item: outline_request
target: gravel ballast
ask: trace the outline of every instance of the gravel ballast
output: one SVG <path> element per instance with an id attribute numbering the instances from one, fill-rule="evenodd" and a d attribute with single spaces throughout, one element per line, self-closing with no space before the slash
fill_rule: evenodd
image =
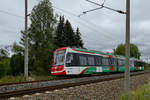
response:
<path id="1" fill-rule="evenodd" d="M 13 98 L 13 97 L 8 99 L 11 100 L 9 99 L 18 100 L 118 100 L 118 98 L 123 91 L 124 87 L 124 79 L 122 78 L 123 79 L 119 79 L 107 81 L 96 83 L 89 84 L 85 85 L 78 86 L 67 88 L 62 89 L 58 90 L 51 91 L 47 91 L 44 93 L 38 93 L 31 95 L 26 95 L 22 97 Z M 132 76 L 131 79 L 131 88 L 132 90 L 137 88 L 143 85 L 149 81 L 149 78 L 150 74 L 142 74 L 144 75 Z"/>

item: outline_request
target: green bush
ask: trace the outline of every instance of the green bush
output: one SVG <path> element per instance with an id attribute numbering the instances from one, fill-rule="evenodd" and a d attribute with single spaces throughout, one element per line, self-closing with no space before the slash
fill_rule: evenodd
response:
<path id="1" fill-rule="evenodd" d="M 18 76 L 4 76 L 4 77 L 0 79 L 0 84 L 8 83 L 19 82 L 23 82 L 24 80 L 24 76 L 22 75 Z"/>
<path id="2" fill-rule="evenodd" d="M 0 84 L 9 83 L 20 82 L 24 82 L 25 80 L 24 81 L 24 77 L 21 73 L 21 75 L 15 76 L 5 76 L 0 79 Z M 33 76 L 29 76 L 28 81 L 32 81 L 41 80 L 45 80 L 58 79 L 58 77 L 54 76 L 49 75 L 51 76 L 43 76 L 31 75 Z"/>
<path id="3" fill-rule="evenodd" d="M 12 75 L 16 76 L 17 75 L 23 74 L 24 70 L 24 58 L 21 53 L 17 53 L 19 54 L 16 54 L 11 57 L 10 64 Z"/>
<path id="4" fill-rule="evenodd" d="M 0 78 L 6 75 L 5 67 L 0 61 Z"/>
<path id="5" fill-rule="evenodd" d="M 0 62 L 0 78 L 6 76 L 4 75 L 9 75 L 11 72 L 10 63 L 10 59 L 8 58 L 4 58 L 6 59 L 2 59 Z"/>
<path id="6" fill-rule="evenodd" d="M 34 76 L 34 79 L 37 80 L 46 80 L 57 79 L 57 78 L 58 77 L 54 76 L 49 75 L 51 76 L 45 76 L 41 75 L 43 76 Z"/>

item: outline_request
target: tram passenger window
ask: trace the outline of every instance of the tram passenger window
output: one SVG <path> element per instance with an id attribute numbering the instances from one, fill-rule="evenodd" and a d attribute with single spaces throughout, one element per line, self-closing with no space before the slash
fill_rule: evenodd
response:
<path id="1" fill-rule="evenodd" d="M 117 64 L 117 59 L 113 58 L 111 58 L 111 64 L 116 66 Z"/>
<path id="2" fill-rule="evenodd" d="M 132 60 L 130 60 L 130 66 L 134 67 L 134 61 Z"/>
<path id="3" fill-rule="evenodd" d="M 119 66 L 125 66 L 125 60 L 118 60 Z"/>
<path id="4" fill-rule="evenodd" d="M 110 65 L 114 65 L 114 59 L 113 58 L 109 58 L 109 61 Z"/>
<path id="5" fill-rule="evenodd" d="M 110 58 L 110 63 L 111 65 L 115 65 L 115 61 L 114 63 L 115 60 L 112 58 Z"/>
<path id="6" fill-rule="evenodd" d="M 101 66 L 102 64 L 102 57 L 96 56 L 95 59 L 95 65 L 97 66 Z"/>
<path id="7" fill-rule="evenodd" d="M 80 66 L 85 65 L 83 66 L 87 66 L 87 59 L 86 55 L 79 55 L 79 58 Z"/>
<path id="8" fill-rule="evenodd" d="M 138 62 L 136 61 L 134 61 L 134 65 L 137 66 L 138 66 Z"/>
<path id="9" fill-rule="evenodd" d="M 75 53 L 68 53 L 66 59 L 66 64 L 67 68 L 69 66 L 77 66 L 78 65 L 78 61 L 77 56 Z"/>
<path id="10" fill-rule="evenodd" d="M 94 56 L 90 56 L 86 57 L 88 58 L 88 65 L 94 66 L 95 64 Z"/>
<path id="11" fill-rule="evenodd" d="M 103 58 L 102 60 L 102 64 L 105 65 L 109 65 L 109 59 L 107 58 Z"/>

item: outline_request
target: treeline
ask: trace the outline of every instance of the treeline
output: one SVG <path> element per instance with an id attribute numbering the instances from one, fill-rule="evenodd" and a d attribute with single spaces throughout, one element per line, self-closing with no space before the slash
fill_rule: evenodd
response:
<path id="1" fill-rule="evenodd" d="M 63 16 L 61 17 L 60 15 L 59 22 L 59 23 L 57 27 L 56 34 L 56 38 L 55 38 L 57 42 L 57 44 L 56 42 L 57 46 L 62 47 L 70 46 L 71 47 L 76 47 L 83 48 L 83 42 L 81 38 L 81 34 L 78 27 L 76 30 L 76 31 L 75 33 L 69 21 L 67 19 L 65 23 L 64 22 L 65 20 Z"/>
<path id="2" fill-rule="evenodd" d="M 65 19 L 64 16 L 56 17 L 54 14 L 51 2 L 48 0 L 44 0 L 40 2 L 39 3 L 39 4 L 35 6 L 34 7 L 31 12 L 30 17 L 31 23 L 29 29 L 28 27 L 28 31 L 29 57 L 29 74 L 34 74 L 38 75 L 45 74 L 45 75 L 50 74 L 51 61 L 53 56 L 53 53 L 56 48 L 69 46 L 70 47 L 74 47 L 83 48 L 84 45 L 82 40 L 80 31 L 78 27 L 77 27 L 75 31 L 74 30 L 69 20 Z M 19 44 L 15 43 L 13 44 L 12 49 L 13 54 L 10 58 L 7 54 L 6 50 L 2 49 L 0 56 L 0 77 L 7 75 L 18 75 L 23 74 L 24 70 L 24 50 L 25 46 L 24 39 L 25 41 L 24 31 L 21 31 L 21 38 Z"/>
<path id="3" fill-rule="evenodd" d="M 130 57 L 131 57 L 135 58 L 140 59 L 141 54 L 137 45 L 131 43 L 130 46 Z M 113 49 L 114 53 L 114 54 L 119 55 L 125 56 L 125 44 L 119 44 L 116 49 Z"/>

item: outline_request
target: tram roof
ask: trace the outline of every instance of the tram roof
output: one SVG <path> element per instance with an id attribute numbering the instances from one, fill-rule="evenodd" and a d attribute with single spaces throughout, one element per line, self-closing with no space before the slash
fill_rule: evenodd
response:
<path id="1" fill-rule="evenodd" d="M 101 54 L 111 56 L 122 59 L 126 59 L 125 58 L 124 56 L 116 55 L 112 53 L 110 53 L 99 51 L 86 49 L 78 48 L 71 48 L 77 51 L 81 51 L 90 53 Z M 137 60 L 139 59 L 133 58 L 129 58 L 132 59 Z"/>
<path id="2" fill-rule="evenodd" d="M 111 56 L 116 56 L 112 53 L 107 53 L 99 51 L 93 50 L 84 49 L 78 48 L 71 48 L 77 51 L 81 51 L 90 53 L 101 54 Z"/>

